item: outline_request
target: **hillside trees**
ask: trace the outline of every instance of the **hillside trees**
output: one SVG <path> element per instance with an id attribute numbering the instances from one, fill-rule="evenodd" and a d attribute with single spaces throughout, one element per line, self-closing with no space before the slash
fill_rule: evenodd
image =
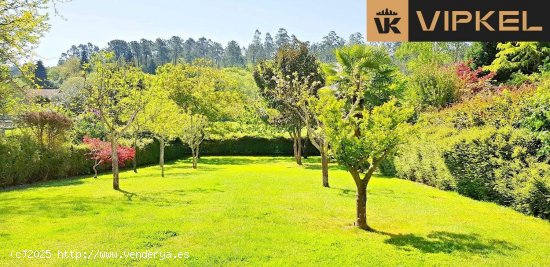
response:
<path id="1" fill-rule="evenodd" d="M 119 140 L 127 131 L 138 115 L 142 111 L 150 97 L 149 78 L 141 70 L 124 64 L 114 59 L 114 55 L 111 52 L 106 54 L 102 53 L 95 56 L 92 60 L 92 67 L 94 71 L 90 76 L 90 81 L 86 88 L 88 96 L 87 103 L 88 110 L 95 113 L 107 130 L 111 144 L 113 179 L 113 189 L 120 190 L 119 179 L 119 159 L 117 151 Z"/>
<path id="2" fill-rule="evenodd" d="M 245 66 L 245 61 L 242 55 L 242 53 L 241 49 L 239 45 L 236 41 L 230 41 L 227 45 L 225 49 L 223 62 L 224 66 L 229 67 L 241 67 Z"/>
<path id="3" fill-rule="evenodd" d="M 406 122 L 412 115 L 412 110 L 400 107 L 396 99 L 391 96 L 387 100 L 387 94 L 376 95 L 377 90 L 386 88 L 390 92 L 395 78 L 390 63 L 390 58 L 385 50 L 378 48 L 357 45 L 337 50 L 336 55 L 340 67 L 327 68 L 328 81 L 337 88 L 334 92 L 330 89 L 322 90 L 320 99 L 322 110 L 321 120 L 326 127 L 326 134 L 331 145 L 331 149 L 337 161 L 349 171 L 356 185 L 357 190 L 356 199 L 356 226 L 365 229 L 369 229 L 366 216 L 367 187 L 372 176 L 382 161 L 393 152 L 402 141 Z"/>

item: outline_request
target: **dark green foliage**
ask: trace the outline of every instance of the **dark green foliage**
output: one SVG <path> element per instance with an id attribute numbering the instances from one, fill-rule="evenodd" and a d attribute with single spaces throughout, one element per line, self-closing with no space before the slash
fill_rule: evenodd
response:
<path id="1" fill-rule="evenodd" d="M 394 162 L 394 158 L 392 155 L 391 157 L 387 157 L 381 162 L 379 166 L 379 170 L 382 175 L 390 177 L 394 177 L 397 175 L 397 171 Z"/>
<path id="2" fill-rule="evenodd" d="M 497 130 L 493 128 L 475 129 L 460 132 L 457 136 L 452 139 L 453 144 L 448 151 L 443 152 L 445 162 L 456 181 L 456 188 L 459 193 L 476 199 L 492 201 L 506 205 L 514 203 L 514 188 L 517 184 L 513 181 L 520 171 L 530 166 L 526 163 L 539 146 L 539 141 L 527 131 L 515 130 L 508 128 Z"/>
<path id="3" fill-rule="evenodd" d="M 71 145 L 56 149 L 43 148 L 34 138 L 28 135 L 18 135 L 0 138 L 0 187 L 30 183 L 74 176 L 91 174 L 93 162 L 87 159 L 88 147 L 81 145 L 77 146 Z M 264 138 L 245 137 L 240 139 L 220 140 L 206 140 L 202 146 L 200 155 L 233 156 L 293 156 L 292 145 L 293 141 L 285 138 L 268 139 Z M 137 162 L 138 166 L 158 164 L 159 155 L 159 143 L 155 141 L 137 152 Z M 188 157 L 192 154 L 188 147 L 178 140 L 171 143 L 165 150 L 165 161 L 171 161 Z M 307 146 L 307 155 L 316 156 L 320 153 L 312 146 Z M 98 170 L 102 172 L 110 170 L 110 166 L 99 166 Z"/>
<path id="4" fill-rule="evenodd" d="M 456 181 L 451 175 L 443 157 L 444 143 L 435 142 L 434 140 L 443 140 L 454 133 L 455 129 L 442 128 L 425 128 L 415 135 L 410 137 L 407 143 L 399 148 L 399 153 L 394 160 L 394 164 L 396 167 L 397 176 L 406 179 L 422 183 L 442 189 L 447 190 L 452 190 L 456 189 Z"/>
<path id="5" fill-rule="evenodd" d="M 544 218 L 549 218 L 545 206 L 548 200 L 544 192 L 548 189 L 549 165 L 537 161 L 536 155 L 541 143 L 534 134 L 522 129 L 484 127 L 486 128 L 472 128 L 464 130 L 447 129 L 441 128 L 436 130 L 427 128 L 420 131 L 419 136 L 412 137 L 407 145 L 403 146 L 401 153 L 394 159 L 398 176 L 444 189 L 457 191 L 461 194 L 475 199 L 495 202 L 503 205 L 510 206 L 522 212 Z M 535 178 L 534 172 L 540 178 Z"/>
<path id="6" fill-rule="evenodd" d="M 535 95 L 526 100 L 526 104 L 521 111 L 521 123 L 522 127 L 526 128 L 536 133 L 543 142 L 543 146 L 538 156 L 544 157 L 548 160 L 550 160 L 550 82 L 545 82 L 547 83 L 539 88 Z"/>
<path id="7" fill-rule="evenodd" d="M 230 41 L 227 45 L 225 49 L 224 56 L 224 60 L 223 62 L 225 67 L 242 67 L 246 64 L 245 63 L 240 46 L 239 45 L 236 41 Z"/>
<path id="8" fill-rule="evenodd" d="M 244 137 L 245 138 L 236 139 L 213 141 L 206 141 L 201 147 L 201 155 L 232 156 L 293 156 L 293 148 L 292 150 L 293 141 L 289 139 L 283 138 L 268 139 L 264 138 Z M 318 156 L 319 152 L 315 147 L 310 145 L 304 153 L 309 156 Z"/>
<path id="9" fill-rule="evenodd" d="M 471 65 L 472 69 L 476 69 L 482 67 L 490 65 L 494 60 L 498 51 L 497 46 L 499 42 L 477 42 L 472 45 L 467 52 L 466 57 L 471 59 Z"/>
<path id="10" fill-rule="evenodd" d="M 85 160 L 86 149 L 82 147 L 77 147 L 73 146 L 55 149 L 43 147 L 32 137 L 25 135 L 13 136 L 0 139 L 0 186 L 5 186 L 29 183 L 67 177 L 77 175 L 86 174 L 91 172 L 91 164 Z"/>
<path id="11" fill-rule="evenodd" d="M 38 61 L 35 68 L 34 78 L 35 80 L 35 84 L 40 87 L 38 88 L 43 88 L 47 87 L 48 82 L 47 79 L 47 73 L 42 61 Z"/>

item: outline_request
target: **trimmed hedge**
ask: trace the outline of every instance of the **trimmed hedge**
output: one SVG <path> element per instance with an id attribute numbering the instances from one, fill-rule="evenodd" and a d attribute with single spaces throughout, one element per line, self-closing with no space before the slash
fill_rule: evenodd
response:
<path id="1" fill-rule="evenodd" d="M 441 128 L 436 130 L 432 129 L 424 129 L 416 136 L 403 146 L 400 154 L 394 160 L 398 176 L 404 178 L 420 182 L 443 189 L 456 191 L 463 195 L 479 200 L 490 201 L 514 208 L 519 211 L 550 220 L 550 165 L 539 160 L 537 153 L 541 143 L 533 133 L 520 129 L 506 128 L 498 129 L 491 127 L 486 128 L 473 128 L 461 131 L 452 129 Z"/>
<path id="2" fill-rule="evenodd" d="M 93 163 L 87 159 L 88 149 L 82 145 L 72 145 L 64 146 L 55 150 L 43 149 L 32 137 L 25 135 L 15 135 L 0 138 L 0 187 L 30 183 L 74 176 L 91 174 Z M 241 139 L 223 140 L 207 140 L 201 146 L 201 155 L 232 156 L 293 156 L 292 140 L 281 138 L 271 139 L 246 137 Z M 137 166 L 157 164 L 159 160 L 159 142 L 153 142 L 144 149 L 137 151 Z M 172 161 L 190 156 L 190 149 L 177 139 L 165 149 L 165 161 Z M 306 147 L 305 154 L 312 156 L 320 154 L 311 144 Z M 110 171 L 110 166 L 99 166 L 98 171 Z"/>

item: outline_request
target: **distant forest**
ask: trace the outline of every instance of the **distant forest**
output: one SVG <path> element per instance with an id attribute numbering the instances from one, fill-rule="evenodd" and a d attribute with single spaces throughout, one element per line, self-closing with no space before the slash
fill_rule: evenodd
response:
<path id="1" fill-rule="evenodd" d="M 274 37 L 268 32 L 264 35 L 257 29 L 249 46 L 241 46 L 237 41 L 230 41 L 225 46 L 206 37 L 202 37 L 196 40 L 192 38 L 185 39 L 177 36 L 166 39 L 158 38 L 154 40 L 143 39 L 134 41 L 116 40 L 111 40 L 104 49 L 115 53 L 116 57 L 140 66 L 145 72 L 154 73 L 157 67 L 170 62 L 184 61 L 189 63 L 199 58 L 209 59 L 218 67 L 244 67 L 249 64 L 254 65 L 259 61 L 271 58 L 279 47 L 292 43 L 293 39 L 297 39 L 296 35 L 290 35 L 285 28 L 280 28 Z M 339 36 L 332 30 L 319 42 L 313 43 L 307 42 L 310 50 L 322 62 L 335 62 L 334 50 L 347 44 L 364 44 L 365 40 L 361 33 L 354 33 L 346 39 Z M 102 50 L 97 46 L 91 43 L 74 45 L 60 57 L 58 65 L 62 65 L 71 58 L 78 58 L 82 64 L 87 63 L 92 54 Z"/>

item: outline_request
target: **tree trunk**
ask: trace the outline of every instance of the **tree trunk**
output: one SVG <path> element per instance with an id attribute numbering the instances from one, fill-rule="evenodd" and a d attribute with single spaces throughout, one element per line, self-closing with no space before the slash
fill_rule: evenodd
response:
<path id="1" fill-rule="evenodd" d="M 197 152 L 195 147 L 193 146 L 191 147 L 192 153 L 192 167 L 193 169 L 197 169 Z"/>
<path id="2" fill-rule="evenodd" d="M 298 129 L 297 132 L 297 142 L 298 146 L 297 151 L 297 163 L 298 165 L 302 165 L 302 142 L 301 133 L 301 129 Z"/>
<path id="3" fill-rule="evenodd" d="M 321 154 L 321 160 L 322 174 L 322 178 L 323 186 L 328 188 L 329 186 L 328 164 L 328 150 L 324 144 L 320 152 Z"/>
<path id="4" fill-rule="evenodd" d="M 93 166 L 94 174 L 94 178 L 97 178 L 98 174 L 97 167 L 98 166 L 101 164 L 101 161 L 96 160 Z"/>
<path id="5" fill-rule="evenodd" d="M 113 189 L 118 190 L 120 189 L 119 184 L 119 168 L 118 149 L 118 140 L 116 134 L 112 134 L 111 137 L 111 149 L 112 155 L 111 153 L 112 161 L 113 182 Z"/>
<path id="6" fill-rule="evenodd" d="M 304 159 L 307 159 L 308 158 L 307 151 L 307 146 L 309 139 L 307 138 L 306 137 L 303 143 L 303 145 L 301 151 L 302 149 L 302 155 Z"/>
<path id="7" fill-rule="evenodd" d="M 368 230 L 370 229 L 367 223 L 366 213 L 367 191 L 368 180 L 362 180 L 360 176 L 359 170 L 354 168 L 350 168 L 349 171 L 353 178 L 355 182 L 357 190 L 356 195 L 356 217 L 355 226 L 356 226 L 362 229 Z"/>
<path id="8" fill-rule="evenodd" d="M 294 155 L 296 162 L 298 165 L 302 165 L 301 156 L 301 140 L 299 132 L 299 130 L 295 129 L 294 129 L 291 135 L 292 135 L 293 139 L 293 147 Z"/>
<path id="9" fill-rule="evenodd" d="M 134 143 L 133 145 L 136 152 L 132 160 L 132 165 L 134 173 L 135 173 L 139 172 L 137 170 L 137 153 L 138 151 L 137 146 L 137 142 L 134 138 Z"/>
<path id="10" fill-rule="evenodd" d="M 357 186 L 356 203 L 356 226 L 363 229 L 368 230 L 369 228 L 368 224 L 367 223 L 366 213 L 367 191 L 367 187 L 365 183 L 361 181 L 360 183 L 355 186 Z"/>
<path id="11" fill-rule="evenodd" d="M 160 151 L 159 156 L 160 154 L 159 163 L 161 170 L 161 177 L 164 177 L 164 156 L 165 146 L 165 142 L 163 138 L 159 138 L 160 147 Z"/>

